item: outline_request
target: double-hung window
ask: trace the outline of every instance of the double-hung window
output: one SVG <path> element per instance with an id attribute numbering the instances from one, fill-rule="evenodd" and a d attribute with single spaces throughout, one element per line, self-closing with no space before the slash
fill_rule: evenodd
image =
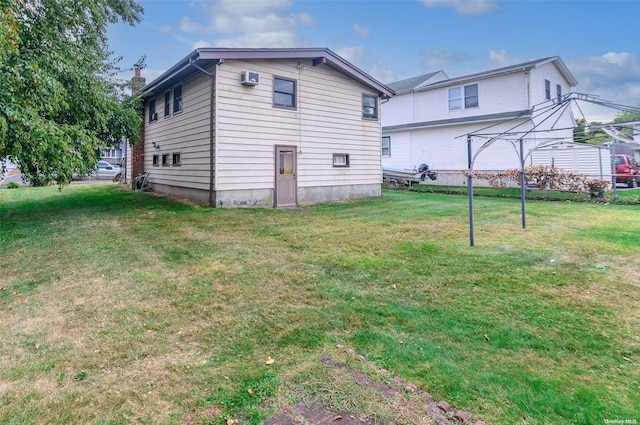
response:
<path id="1" fill-rule="evenodd" d="M 470 85 L 451 88 L 448 90 L 449 95 L 449 110 L 455 110 L 471 108 L 479 106 L 479 101 L 478 84 L 474 84 Z"/>
<path id="2" fill-rule="evenodd" d="M 362 102 L 363 118 L 376 119 L 378 118 L 378 107 L 377 100 L 378 100 L 377 96 L 368 95 L 364 94 L 362 97 Z"/>
<path id="3" fill-rule="evenodd" d="M 550 100 L 551 98 L 551 83 L 550 81 L 545 79 L 545 98 L 546 100 Z"/>
<path id="4" fill-rule="evenodd" d="M 170 91 L 166 91 L 164 94 L 164 116 L 166 117 L 170 115 L 170 95 L 171 95 Z"/>
<path id="5" fill-rule="evenodd" d="M 385 136 L 383 137 L 382 138 L 382 156 L 387 157 L 391 156 L 390 155 L 390 144 L 391 144 L 390 140 L 390 136 Z"/>
<path id="6" fill-rule="evenodd" d="M 294 80 L 284 79 L 285 78 L 274 77 L 274 89 L 273 102 L 274 106 L 286 108 L 296 108 L 296 84 Z"/>
<path id="7" fill-rule="evenodd" d="M 183 88 L 182 84 L 179 85 L 174 87 L 173 90 L 173 112 L 176 113 L 182 111 L 183 106 L 182 99 L 182 88 Z"/>
<path id="8" fill-rule="evenodd" d="M 156 109 L 155 99 L 151 99 L 153 100 L 150 100 L 148 105 L 149 113 L 149 122 L 153 122 L 153 121 L 157 120 L 157 116 Z"/>
<path id="9" fill-rule="evenodd" d="M 557 84 L 556 86 L 557 102 L 560 103 L 561 103 L 562 99 L 562 88 L 560 84 Z"/>

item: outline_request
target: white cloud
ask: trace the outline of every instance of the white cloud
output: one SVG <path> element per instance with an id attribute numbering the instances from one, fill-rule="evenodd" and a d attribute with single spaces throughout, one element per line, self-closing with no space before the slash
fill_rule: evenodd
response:
<path id="1" fill-rule="evenodd" d="M 299 47 L 307 45 L 306 42 L 302 42 L 296 38 L 295 34 L 284 31 L 275 31 L 273 32 L 247 33 L 234 37 L 217 39 L 214 43 L 216 47 L 237 48 L 262 47 L 282 48 L 293 47 Z"/>
<path id="2" fill-rule="evenodd" d="M 495 0 L 420 0 L 420 3 L 424 6 L 429 8 L 442 7 L 450 7 L 455 9 L 459 13 L 463 15 L 479 15 L 487 13 L 497 9 L 497 4 Z"/>
<path id="3" fill-rule="evenodd" d="M 509 66 L 515 64 L 526 61 L 516 57 L 510 56 L 507 50 L 503 49 L 498 51 L 491 49 L 489 52 L 489 65 L 488 69 L 494 69 Z"/>
<path id="4" fill-rule="evenodd" d="M 467 62 L 470 58 L 465 52 L 447 51 L 436 49 L 422 49 L 421 53 L 425 65 L 428 70 L 438 70 L 453 66 L 459 66 L 460 62 Z"/>
<path id="5" fill-rule="evenodd" d="M 578 81 L 578 86 L 573 89 L 574 91 L 593 95 L 602 100 L 633 107 L 640 107 L 640 58 L 636 54 L 625 52 L 609 52 L 599 56 L 591 56 L 567 61 L 567 66 Z M 595 110 L 594 106 L 580 104 L 588 121 L 610 121 L 617 111 L 611 109 L 597 114 L 590 112 Z"/>
<path id="6" fill-rule="evenodd" d="M 191 46 L 191 50 L 195 50 L 195 49 L 207 47 L 211 47 L 211 43 L 208 42 L 204 40 L 198 40 Z"/>
<path id="7" fill-rule="evenodd" d="M 221 47 L 292 47 L 309 45 L 308 41 L 299 37 L 297 30 L 299 24 L 307 26 L 313 25 L 317 22 L 314 17 L 304 12 L 296 15 L 291 12 L 292 2 L 288 0 L 267 0 L 253 1 L 219 0 L 213 3 L 207 2 L 199 3 L 205 17 L 202 21 L 186 16 L 182 17 L 179 27 L 181 31 L 193 34 L 214 34 L 222 37 L 213 40 L 211 44 Z"/>
<path id="8" fill-rule="evenodd" d="M 300 13 L 297 15 L 298 19 L 303 25 L 308 27 L 316 25 L 318 22 L 318 20 L 310 14 L 302 12 L 304 13 Z"/>
<path id="9" fill-rule="evenodd" d="M 353 30 L 359 38 L 366 39 L 370 37 L 370 32 L 368 28 L 364 27 L 357 23 L 354 23 L 352 27 Z"/>
<path id="10" fill-rule="evenodd" d="M 583 77 L 595 83 L 608 83 L 617 82 L 622 83 L 631 82 L 640 83 L 640 58 L 635 54 L 624 52 L 617 53 L 613 52 L 608 52 L 601 56 L 591 56 L 574 60 L 570 62 L 571 64 L 570 69 L 580 81 L 579 76 Z"/>
<path id="11" fill-rule="evenodd" d="M 354 47 L 345 47 L 336 51 L 337 54 L 343 58 L 368 74 L 375 79 L 381 82 L 386 83 L 392 82 L 397 80 L 395 73 L 392 69 L 388 68 L 383 58 L 376 58 L 367 52 L 363 46 L 356 46 Z"/>

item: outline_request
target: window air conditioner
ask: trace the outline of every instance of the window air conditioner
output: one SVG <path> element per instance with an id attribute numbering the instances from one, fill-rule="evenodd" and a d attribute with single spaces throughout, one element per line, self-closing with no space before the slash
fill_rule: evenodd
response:
<path id="1" fill-rule="evenodd" d="M 254 86 L 259 84 L 260 82 L 260 75 L 258 72 L 248 71 L 243 71 L 241 75 L 241 84 L 247 86 Z"/>

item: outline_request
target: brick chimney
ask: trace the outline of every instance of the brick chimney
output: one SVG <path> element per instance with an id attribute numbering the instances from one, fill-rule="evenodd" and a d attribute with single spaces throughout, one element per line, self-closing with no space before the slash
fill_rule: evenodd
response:
<path id="1" fill-rule="evenodd" d="M 144 172 L 144 128 L 145 124 L 144 115 L 144 109 L 143 107 L 142 116 L 142 123 L 140 129 L 140 140 L 131 148 L 131 167 L 132 175 L 131 173 L 132 188 L 135 189 L 135 179 L 140 173 Z M 140 75 L 141 69 L 136 65 L 134 77 L 132 77 L 132 95 L 138 92 L 146 84 L 146 79 Z"/>
<path id="2" fill-rule="evenodd" d="M 132 91 L 132 95 L 133 95 L 139 91 L 145 85 L 146 81 L 145 77 L 141 77 L 141 70 L 140 68 L 136 66 L 135 69 L 135 74 L 133 78 L 132 79 L 132 85 L 131 89 Z"/>

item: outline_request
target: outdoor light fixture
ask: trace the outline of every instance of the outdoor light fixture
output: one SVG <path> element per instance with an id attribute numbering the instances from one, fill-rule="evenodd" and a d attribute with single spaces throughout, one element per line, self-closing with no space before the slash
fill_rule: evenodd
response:
<path id="1" fill-rule="evenodd" d="M 156 149 L 160 149 L 160 145 L 155 142 L 152 142 L 153 147 Z"/>

